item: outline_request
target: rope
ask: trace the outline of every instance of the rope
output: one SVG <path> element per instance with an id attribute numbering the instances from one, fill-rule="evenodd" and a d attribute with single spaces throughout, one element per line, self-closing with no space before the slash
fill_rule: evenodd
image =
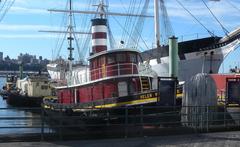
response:
<path id="1" fill-rule="evenodd" d="M 113 16 L 112 15 L 113 18 L 123 30 L 123 32 L 124 30 L 126 34 L 128 34 L 131 38 L 132 36 L 130 36 L 130 33 L 125 29 L 117 19 Z M 136 43 L 136 41 L 133 37 L 132 40 Z"/>
<path id="2" fill-rule="evenodd" d="M 7 0 L 5 0 L 3 4 L 0 9 L 0 13 L 1 12 L 6 4 Z"/>
<path id="3" fill-rule="evenodd" d="M 115 46 L 116 42 L 113 36 L 109 22 L 108 20 L 107 23 L 108 33 L 107 31 L 108 34 L 110 47 L 111 49 L 115 48 Z M 106 5 L 109 6 L 109 2 L 110 1 L 106 0 Z M 109 12 L 108 8 L 107 6 L 106 10 L 107 14 Z M 107 16 L 106 14 L 106 19 L 109 20 L 108 14 Z"/>
<path id="4" fill-rule="evenodd" d="M 168 44 L 168 39 L 169 37 L 174 35 L 172 26 L 169 19 L 167 11 L 165 5 L 164 0 L 160 0 L 160 4 L 161 12 L 162 12 L 161 15 L 163 19 L 161 20 L 164 20 L 160 22 L 164 24 L 160 26 L 165 26 L 161 28 L 163 31 L 161 31 L 163 35 L 162 38 L 164 43 L 167 44 Z M 164 35 L 163 33 L 164 31 Z"/>
<path id="5" fill-rule="evenodd" d="M 240 8 L 236 7 L 235 5 L 230 2 L 230 0 L 226 0 L 226 2 L 232 6 L 234 8 L 239 11 L 240 11 Z"/>
<path id="6" fill-rule="evenodd" d="M 127 28 L 124 30 L 127 30 L 127 32 L 126 31 L 123 31 L 122 38 L 121 39 L 122 41 L 126 40 L 126 39 L 128 35 L 127 34 L 128 31 L 129 33 L 131 29 L 132 16 L 127 16 L 126 19 L 124 26 L 124 28 Z M 128 10 L 127 14 L 128 13 L 129 14 L 133 14 L 134 13 L 134 9 L 133 9 L 135 5 L 135 1 L 133 0 L 131 0 L 130 3 Z"/>
<path id="7" fill-rule="evenodd" d="M 137 44 L 132 44 L 134 43 L 131 38 L 130 41 L 129 39 L 127 46 L 130 46 L 131 45 L 136 47 L 137 48 L 139 44 L 139 40 L 140 38 L 148 49 L 149 49 L 149 48 L 146 43 L 144 39 L 143 39 L 141 35 L 143 30 L 143 27 L 145 19 L 144 17 L 138 17 L 137 24 L 136 22 L 135 27 L 133 31 L 130 35 L 135 39 Z M 145 0 L 145 2 L 140 15 L 143 15 L 147 13 L 148 8 L 149 4 L 149 0 Z"/>
<path id="8" fill-rule="evenodd" d="M 137 22 L 138 24 L 137 19 L 140 17 L 132 17 L 132 21 L 131 25 L 132 23 L 131 27 L 132 26 L 130 30 L 131 33 L 129 34 L 134 37 L 135 37 L 133 34 L 136 27 L 137 27 Z M 137 8 L 136 12 L 135 13 L 135 9 L 133 9 L 133 13 L 131 14 L 136 14 L 134 13 L 138 14 L 140 10 L 141 6 L 142 0 L 141 0 L 138 5 Z M 131 42 L 130 36 L 128 36 L 128 42 Z M 132 7 L 134 8 L 136 7 Z"/>
<path id="9" fill-rule="evenodd" d="M 14 4 L 15 0 L 12 0 L 12 2 L 10 2 L 9 1 L 8 6 L 7 3 L 4 3 L 3 8 L 5 5 L 7 5 L 5 11 L 3 13 L 0 19 L 0 23 L 1 22 L 6 14 L 12 6 Z M 8 0 L 4 1 L 6 2 Z M 2 9 L 1 8 L 1 10 L 2 10 Z"/>
<path id="10" fill-rule="evenodd" d="M 62 34 L 60 33 L 57 38 L 56 44 L 54 49 L 53 50 L 53 54 L 56 53 L 56 55 L 55 59 L 57 59 L 60 55 L 61 50 L 65 39 L 66 38 L 66 34 Z M 66 25 L 66 20 L 67 14 L 65 13 L 64 12 L 63 17 L 61 23 L 60 28 L 64 28 L 62 27 Z M 68 3 L 66 3 L 65 8 L 66 10 L 68 6 Z M 60 43 L 60 38 L 62 38 L 61 42 Z"/>
<path id="11" fill-rule="evenodd" d="M 213 13 L 209 7 L 207 5 L 204 0 L 202 0 L 202 1 L 209 11 L 214 18 L 219 24 L 226 35 L 230 32 L 222 25 L 222 24 L 218 19 Z"/>
<path id="12" fill-rule="evenodd" d="M 123 1 L 121 0 L 120 1 L 122 6 L 126 14 L 127 12 L 127 10 L 125 6 L 124 5 Z"/>
<path id="13" fill-rule="evenodd" d="M 210 36 L 214 37 L 215 36 L 214 33 L 213 33 L 208 29 L 207 28 L 207 27 L 200 22 L 187 8 L 178 0 L 176 0 L 179 5 L 186 11 L 199 23 L 210 35 Z"/>

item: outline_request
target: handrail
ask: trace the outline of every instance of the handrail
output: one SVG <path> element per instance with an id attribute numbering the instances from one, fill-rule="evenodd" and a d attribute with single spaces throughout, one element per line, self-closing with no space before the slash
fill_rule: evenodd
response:
<path id="1" fill-rule="evenodd" d="M 90 71 L 90 75 L 92 79 L 94 79 L 106 77 L 116 76 L 130 74 L 137 74 L 139 73 L 139 69 L 137 64 L 133 63 L 116 63 L 118 64 L 103 66 L 105 67 L 98 68 Z"/>

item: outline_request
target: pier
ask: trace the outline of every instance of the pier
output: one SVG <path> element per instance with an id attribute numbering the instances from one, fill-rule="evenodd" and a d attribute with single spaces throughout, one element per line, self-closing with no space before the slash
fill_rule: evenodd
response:
<path id="1" fill-rule="evenodd" d="M 199 147 L 206 146 L 210 147 L 215 146 L 219 147 L 232 146 L 237 146 L 240 142 L 240 134 L 239 130 L 234 132 L 215 133 L 197 134 L 186 135 L 168 136 L 153 137 L 135 138 L 127 138 L 113 139 L 95 140 L 91 140 L 69 141 L 56 141 L 26 142 L 4 142 L 0 144 L 1 147 L 11 147 L 15 146 L 22 147 L 31 146 L 38 147 L 49 146 L 70 147 L 86 146 L 97 147 L 103 147 L 108 146 L 121 147 L 125 146 L 129 147 L 156 147 L 160 146 L 169 147 L 183 147 L 190 146 Z"/>

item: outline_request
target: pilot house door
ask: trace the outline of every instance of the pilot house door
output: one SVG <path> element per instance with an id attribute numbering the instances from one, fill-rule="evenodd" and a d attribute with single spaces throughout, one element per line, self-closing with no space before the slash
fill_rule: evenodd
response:
<path id="1" fill-rule="evenodd" d="M 127 82 L 119 82 L 118 85 L 118 91 L 119 97 L 126 96 L 128 95 Z"/>

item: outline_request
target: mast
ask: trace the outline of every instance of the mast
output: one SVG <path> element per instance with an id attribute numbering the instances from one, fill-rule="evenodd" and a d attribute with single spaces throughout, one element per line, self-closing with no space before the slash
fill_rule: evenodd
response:
<path id="1" fill-rule="evenodd" d="M 72 0 L 69 0 L 69 20 L 68 33 L 69 31 L 68 35 L 68 39 L 67 37 L 69 46 L 68 48 L 69 52 L 69 58 L 68 56 L 69 63 L 69 67 L 70 79 L 72 76 L 72 63 L 74 59 L 73 56 L 73 52 L 74 48 L 72 47 L 72 43 L 74 38 L 73 37 L 73 28 L 72 23 L 73 25 L 72 18 Z"/>
<path id="2" fill-rule="evenodd" d="M 155 34 L 155 39 L 156 47 L 160 47 L 160 34 L 159 19 L 159 4 L 158 0 L 154 0 L 154 20 Z"/>

